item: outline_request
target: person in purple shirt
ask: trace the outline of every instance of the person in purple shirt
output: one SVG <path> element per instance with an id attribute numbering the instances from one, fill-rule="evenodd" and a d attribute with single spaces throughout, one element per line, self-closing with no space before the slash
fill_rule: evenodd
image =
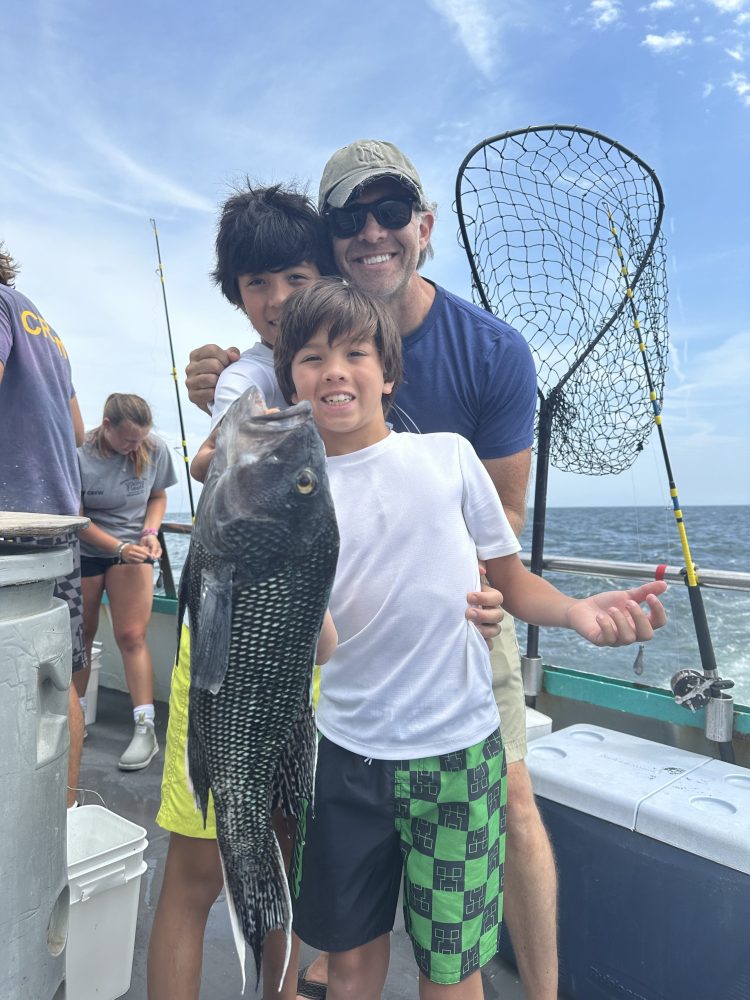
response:
<path id="1" fill-rule="evenodd" d="M 0 242 L 0 463 L 0 510 L 72 516 L 79 516 L 80 482 L 76 446 L 83 441 L 84 427 L 72 382 L 71 367 L 63 342 L 43 317 L 35 304 L 13 287 L 19 267 Z M 55 596 L 67 602 L 70 611 L 73 654 L 72 671 L 77 673 L 85 667 L 79 548 L 77 537 L 49 539 L 45 544 L 71 545 L 74 559 L 74 571 L 56 582 Z M 68 807 L 75 805 L 84 729 L 83 715 L 75 689 L 71 683 L 69 699 L 70 745 L 68 767 Z"/>
<path id="2" fill-rule="evenodd" d="M 439 287 L 418 273 L 432 253 L 430 242 L 436 209 L 426 196 L 414 164 L 395 146 L 383 140 L 358 140 L 334 153 L 323 170 L 317 207 L 328 223 L 335 261 L 341 275 L 387 304 L 403 338 L 404 379 L 389 418 L 395 430 L 413 432 L 453 431 L 467 437 L 490 474 L 513 530 L 520 535 L 525 519 L 536 403 L 536 376 L 530 349 L 518 332 L 499 319 Z M 505 918 L 513 943 L 526 995 L 533 1000 L 553 1000 L 557 997 L 556 874 L 551 848 L 538 811 L 526 765 L 525 708 L 518 650 L 511 618 L 506 617 L 492 656 L 494 686 L 508 766 L 507 837 L 505 875 Z M 186 382 L 190 399 L 205 410 L 210 405 L 219 372 L 239 354 L 208 345 L 192 352 Z M 326 981 L 325 957 L 317 959 L 305 974 L 307 981 Z"/>

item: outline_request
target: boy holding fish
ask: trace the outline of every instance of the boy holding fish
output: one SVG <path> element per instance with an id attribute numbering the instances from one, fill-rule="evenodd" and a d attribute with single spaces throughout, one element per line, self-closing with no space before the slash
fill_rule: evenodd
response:
<path id="1" fill-rule="evenodd" d="M 342 543 L 329 605 L 340 641 L 322 674 L 317 723 L 320 734 L 314 810 L 300 817 L 291 879 L 296 893 L 293 928 L 302 940 L 329 953 L 328 998 L 379 999 L 388 969 L 389 946 L 403 869 L 405 922 L 420 971 L 419 990 L 421 1000 L 479 1000 L 483 995 L 480 968 L 496 954 L 502 912 L 505 794 L 505 762 L 486 644 L 465 617 L 459 595 L 478 586 L 477 554 L 486 561 L 487 577 L 513 615 L 540 626 L 569 627 L 599 647 L 647 641 L 667 619 L 657 596 L 666 588 L 659 582 L 576 601 L 525 569 L 518 556 L 519 545 L 488 474 L 469 443 L 457 434 L 396 434 L 384 419 L 401 374 L 401 338 L 388 310 L 376 298 L 335 278 L 313 283 L 285 304 L 274 352 L 277 377 L 287 402 L 309 401 L 326 450 L 328 474 Z"/>
<path id="2" fill-rule="evenodd" d="M 274 376 L 272 352 L 282 305 L 288 297 L 332 270 L 328 235 L 324 223 L 308 199 L 296 191 L 276 186 L 269 188 L 244 188 L 228 199 L 223 208 L 216 241 L 217 263 L 213 276 L 226 298 L 245 313 L 261 339 L 222 375 L 212 415 L 212 427 L 215 431 L 231 403 L 252 383 L 262 388 L 269 406 L 287 407 Z M 204 935 L 208 914 L 223 885 L 212 809 L 205 826 L 188 787 L 184 763 L 187 734 L 190 673 L 189 644 L 183 635 L 179 660 L 173 673 L 159 825 L 171 832 L 166 868 L 149 947 L 148 979 L 150 1000 L 190 1000 L 199 996 Z M 471 608 L 465 612 L 488 639 L 497 633 L 500 595 L 474 587 L 468 597 Z M 268 996 L 279 996 L 276 990 L 283 951 L 283 936 L 280 931 L 266 949 L 265 967 Z M 214 452 L 215 438 L 213 431 L 193 461 L 192 474 L 203 480 Z M 277 815 L 277 832 L 288 862 L 291 845 L 288 824 Z M 296 976 L 288 975 L 281 998 L 296 996 Z"/>

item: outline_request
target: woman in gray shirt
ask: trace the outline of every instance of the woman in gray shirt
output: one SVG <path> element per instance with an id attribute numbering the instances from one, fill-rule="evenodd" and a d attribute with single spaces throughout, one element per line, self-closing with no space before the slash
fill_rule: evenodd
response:
<path id="1" fill-rule="evenodd" d="M 166 488 L 177 481 L 168 447 L 161 439 L 150 433 L 153 421 L 149 406 L 139 395 L 114 393 L 106 399 L 101 426 L 90 432 L 78 452 L 82 486 L 82 513 L 91 519 L 91 526 L 81 533 L 81 564 L 85 639 L 89 663 L 102 597 L 107 592 L 115 639 L 122 655 L 125 674 L 133 705 L 134 736 L 117 764 L 122 770 L 138 770 L 147 766 L 159 750 L 154 730 L 153 667 L 145 636 L 151 613 L 153 593 L 153 561 L 162 555 L 157 535 L 166 507 Z M 88 677 L 83 676 L 77 689 L 82 696 Z"/>

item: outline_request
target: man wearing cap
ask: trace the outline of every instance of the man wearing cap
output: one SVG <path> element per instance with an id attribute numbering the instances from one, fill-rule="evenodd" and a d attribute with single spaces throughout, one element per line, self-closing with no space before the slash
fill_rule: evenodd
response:
<path id="1" fill-rule="evenodd" d="M 512 527 L 519 535 L 524 523 L 536 400 L 536 377 L 530 349 L 518 332 L 500 320 L 422 277 L 418 271 L 432 253 L 430 238 L 435 219 L 434 206 L 427 200 L 414 164 L 390 142 L 361 139 L 337 151 L 326 164 L 320 184 L 319 209 L 328 221 L 335 261 L 343 277 L 387 303 L 403 337 L 404 379 L 388 417 L 396 432 L 457 432 L 470 441 L 492 478 Z M 556 877 L 550 845 L 534 800 L 530 778 L 523 759 L 526 753 L 525 710 L 517 644 L 511 618 L 507 617 L 492 655 L 493 676 L 508 767 L 507 829 L 505 879 L 505 913 L 526 994 L 533 1000 L 551 1000 L 557 996 Z M 209 345 L 192 353 L 186 380 L 190 399 L 204 409 L 211 403 L 217 375 L 237 354 Z M 308 978 L 317 979 L 315 965 L 308 972 Z"/>

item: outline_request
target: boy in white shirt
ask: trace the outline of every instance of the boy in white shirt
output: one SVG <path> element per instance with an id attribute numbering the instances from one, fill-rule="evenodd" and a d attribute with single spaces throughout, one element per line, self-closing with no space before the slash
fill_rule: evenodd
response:
<path id="1" fill-rule="evenodd" d="M 317 717 L 320 734 L 315 807 L 299 820 L 292 879 L 296 896 L 294 928 L 303 941 L 330 953 L 328 1000 L 379 998 L 387 973 L 389 945 L 403 866 L 405 920 L 420 971 L 420 998 L 474 1000 L 483 996 L 480 968 L 496 954 L 501 917 L 504 846 L 505 766 L 487 647 L 454 596 L 478 587 L 477 555 L 486 562 L 488 577 L 514 616 L 539 625 L 570 627 L 598 646 L 648 640 L 667 618 L 657 597 L 666 587 L 661 582 L 575 601 L 525 570 L 517 554 L 519 547 L 488 474 L 467 441 L 455 434 L 395 434 L 383 418 L 401 376 L 401 338 L 386 308 L 371 296 L 334 278 L 314 283 L 286 302 L 274 353 L 278 382 L 287 401 L 309 400 L 324 443 L 342 545 L 330 606 L 340 643 L 323 671 Z"/>

